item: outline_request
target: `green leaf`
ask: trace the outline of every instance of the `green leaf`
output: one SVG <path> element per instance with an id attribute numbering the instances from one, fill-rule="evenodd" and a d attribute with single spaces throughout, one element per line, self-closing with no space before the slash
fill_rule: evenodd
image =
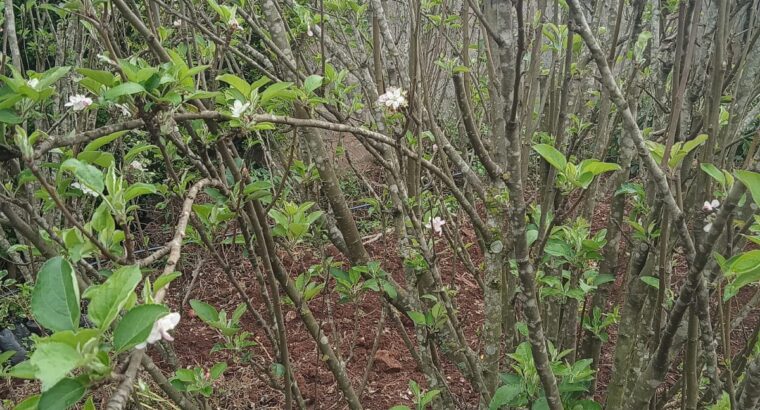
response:
<path id="1" fill-rule="evenodd" d="M 145 88 L 141 85 L 137 83 L 131 82 L 127 82 L 118 85 L 106 91 L 103 96 L 107 100 L 115 100 L 120 97 L 126 95 L 130 95 L 138 93 L 145 92 Z"/>
<path id="2" fill-rule="evenodd" d="M 664 145 L 657 143 L 653 141 L 644 141 L 647 148 L 655 159 L 657 163 L 661 163 L 663 158 L 665 149 Z"/>
<path id="3" fill-rule="evenodd" d="M 202 320 L 207 323 L 213 323 L 218 321 L 219 317 L 218 313 L 214 307 L 206 303 L 195 299 L 190 301 L 191 306 L 195 312 L 198 316 Z"/>
<path id="4" fill-rule="evenodd" d="M 3 364 L 15 355 L 16 351 L 12 350 L 9 350 L 2 353 L 0 353 L 0 369 L 1 369 Z"/>
<path id="5" fill-rule="evenodd" d="M 582 161 L 579 165 L 581 174 L 590 173 L 595 176 L 607 172 L 620 170 L 621 168 L 618 164 L 602 162 L 592 159 Z"/>
<path id="6" fill-rule="evenodd" d="M 115 80 L 115 76 L 111 73 L 107 71 L 101 70 L 96 70 L 85 68 L 80 68 L 75 70 L 80 74 L 97 82 L 107 87 L 112 87 Z"/>
<path id="7" fill-rule="evenodd" d="M 736 173 L 737 178 L 745 185 L 750 192 L 754 202 L 760 206 L 760 174 L 754 172 L 743 170 L 737 170 Z"/>
<path id="8" fill-rule="evenodd" d="M 722 186 L 726 187 L 726 180 L 725 176 L 722 171 L 718 169 L 715 165 L 708 163 L 701 163 L 700 166 L 702 170 L 715 180 Z"/>
<path id="9" fill-rule="evenodd" d="M 234 88 L 241 93 L 244 97 L 248 98 L 251 91 L 251 87 L 248 82 L 241 78 L 232 74 L 224 74 L 215 78 L 219 81 L 225 82 Z"/>
<path id="10" fill-rule="evenodd" d="M 426 319 L 424 314 L 419 312 L 414 311 L 410 311 L 406 313 L 409 317 L 415 324 L 420 325 L 426 325 Z"/>
<path id="11" fill-rule="evenodd" d="M 110 212 L 110 209 L 106 203 L 102 202 L 95 211 L 92 216 L 91 223 L 93 229 L 99 232 L 112 232 L 115 228 L 115 222 Z"/>
<path id="12" fill-rule="evenodd" d="M 648 285 L 654 287 L 655 289 L 659 289 L 660 283 L 659 278 L 654 277 L 650 276 L 644 276 L 640 277 L 640 281 L 641 280 Z"/>
<path id="13" fill-rule="evenodd" d="M 262 76 L 251 84 L 251 90 L 257 90 L 261 87 L 271 82 L 271 79 L 265 76 Z"/>
<path id="14" fill-rule="evenodd" d="M 52 68 L 43 73 L 41 78 L 37 87 L 40 90 L 53 84 L 61 78 L 68 73 L 71 67 L 65 66 L 61 66 Z"/>
<path id="15" fill-rule="evenodd" d="M 85 391 L 85 386 L 80 382 L 71 378 L 65 378 L 57 383 L 51 388 L 43 393 L 40 398 L 38 405 L 38 410 L 64 410 L 69 408 L 75 404 L 84 397 Z"/>
<path id="16" fill-rule="evenodd" d="M 287 97 L 290 95 L 287 90 L 289 88 L 293 85 L 289 82 L 279 82 L 271 85 L 261 93 L 261 97 L 260 100 L 262 104 L 265 103 L 271 99 L 280 97 L 281 98 Z"/>
<path id="17" fill-rule="evenodd" d="M 594 285 L 598 286 L 615 281 L 615 276 L 611 274 L 599 274 L 594 278 L 593 283 Z"/>
<path id="18" fill-rule="evenodd" d="M 532 408 L 531 406 L 531 410 L 550 410 L 546 397 L 541 397 L 536 401 L 534 402 Z"/>
<path id="19" fill-rule="evenodd" d="M 573 251 L 569 244 L 561 240 L 555 239 L 550 239 L 547 243 L 545 247 L 545 253 L 551 256 L 560 257 L 564 258 L 568 260 L 573 259 Z"/>
<path id="20" fill-rule="evenodd" d="M 564 172 L 566 168 L 567 162 L 566 158 L 562 153 L 552 146 L 547 144 L 538 144 L 532 148 L 538 153 L 551 165 L 561 172 Z"/>
<path id="21" fill-rule="evenodd" d="M 154 145 L 141 143 L 131 149 L 125 154 L 124 159 L 124 163 L 130 163 L 136 156 L 145 151 L 153 150 L 158 151 L 158 147 Z"/>
<path id="22" fill-rule="evenodd" d="M 40 395 L 34 395 L 29 397 L 28 397 L 16 405 L 12 410 L 38 410 L 38 404 L 40 399 Z"/>
<path id="23" fill-rule="evenodd" d="M 0 110 L 0 123 L 14 124 L 19 124 L 23 122 L 23 118 L 22 118 L 12 111 L 7 109 L 2 109 L 4 110 Z"/>
<path id="24" fill-rule="evenodd" d="M 323 77 L 319 75 L 309 75 L 304 81 L 304 89 L 309 92 L 312 92 L 321 86 L 323 82 Z"/>
<path id="25" fill-rule="evenodd" d="M 143 183 L 138 182 L 138 183 L 133 184 L 126 189 L 124 196 L 125 201 L 129 201 L 139 196 L 149 194 L 153 194 L 157 192 L 155 185 L 151 184 Z"/>
<path id="26" fill-rule="evenodd" d="M 32 354 L 29 360 L 30 364 L 36 368 L 35 377 L 41 381 L 43 392 L 50 389 L 77 367 L 82 358 L 80 353 L 73 347 L 67 343 L 57 342 L 46 342 L 38 345 L 36 349 Z"/>
<path id="27" fill-rule="evenodd" d="M 169 284 L 175 279 L 181 276 L 183 274 L 180 272 L 173 272 L 168 274 L 162 275 L 157 278 L 156 279 L 153 284 L 154 292 L 158 291 Z"/>
<path id="28" fill-rule="evenodd" d="M 735 273 L 736 276 L 733 281 L 726 286 L 724 292 L 724 302 L 735 296 L 746 285 L 760 281 L 760 250 L 751 250 L 740 255 L 730 263 L 729 271 Z"/>
<path id="29" fill-rule="evenodd" d="M 69 171 L 73 173 L 81 183 L 85 184 L 89 188 L 99 193 L 102 193 L 104 189 L 104 178 L 102 172 L 93 166 L 80 161 L 77 159 L 70 158 L 61 164 L 61 169 Z"/>
<path id="30" fill-rule="evenodd" d="M 92 164 L 100 166 L 104 168 L 108 168 L 114 161 L 114 155 L 108 152 L 94 151 L 83 151 L 78 154 L 76 158 L 81 161 Z"/>
<path id="31" fill-rule="evenodd" d="M 219 378 L 223 372 L 227 369 L 228 366 L 226 362 L 219 362 L 221 363 L 217 363 L 209 370 L 211 380 L 215 380 Z"/>
<path id="32" fill-rule="evenodd" d="M 602 410 L 602 406 L 598 403 L 592 400 L 582 400 L 575 402 L 573 409 L 574 410 Z"/>
<path id="33" fill-rule="evenodd" d="M 504 385 L 498 388 L 494 394 L 490 403 L 489 404 L 489 410 L 497 410 L 512 403 L 519 396 L 522 391 L 522 386 L 519 384 L 507 384 L 509 385 Z"/>
<path id="34" fill-rule="evenodd" d="M 84 149 L 84 151 L 95 151 L 107 144 L 124 135 L 130 131 L 124 129 L 123 131 L 119 131 L 94 140 L 87 145 Z"/>
<path id="35" fill-rule="evenodd" d="M 31 307 L 34 318 L 42 326 L 54 331 L 73 330 L 78 327 L 81 315 L 80 306 L 80 296 L 73 267 L 64 257 L 58 256 L 45 262 L 38 273 L 37 280 L 32 292 Z"/>
<path id="36" fill-rule="evenodd" d="M 101 285 L 90 287 L 83 296 L 91 300 L 88 309 L 88 316 L 96 326 L 103 330 L 107 329 L 119 313 L 142 278 L 139 267 L 134 265 L 119 268 Z"/>
<path id="37" fill-rule="evenodd" d="M 28 360 L 16 365 L 9 369 L 6 375 L 14 378 L 21 379 L 34 379 L 37 372 L 37 368 Z"/>
<path id="38" fill-rule="evenodd" d="M 125 314 L 114 330 L 113 344 L 116 352 L 122 352 L 128 350 L 137 345 L 144 342 L 150 334 L 154 323 L 161 317 L 169 313 L 169 309 L 163 305 L 148 304 L 135 307 Z"/>
<path id="39" fill-rule="evenodd" d="M 674 144 L 671 150 L 671 156 L 668 162 L 668 166 L 672 169 L 679 165 L 686 156 L 690 152 L 696 148 L 704 143 L 708 138 L 707 134 L 701 134 L 693 139 L 682 144 L 681 142 Z"/>

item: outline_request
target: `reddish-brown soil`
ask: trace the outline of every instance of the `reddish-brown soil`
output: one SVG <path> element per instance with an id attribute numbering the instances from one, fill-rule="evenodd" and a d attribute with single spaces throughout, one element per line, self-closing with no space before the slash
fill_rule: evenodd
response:
<path id="1" fill-rule="evenodd" d="M 185 274 L 171 285 L 167 300 L 172 309 L 182 312 L 182 320 L 174 333 L 176 340 L 172 344 L 179 365 L 210 367 L 216 362 L 225 361 L 230 365 L 215 387 L 215 393 L 210 402 L 215 409 L 279 409 L 285 401 L 282 393 L 267 385 L 263 373 L 276 359 L 264 332 L 250 313 L 243 316 L 241 328 L 252 333 L 258 345 L 250 349 L 248 363 L 241 355 L 228 352 L 210 353 L 214 344 L 222 341 L 219 335 L 194 315 L 189 306 L 180 306 L 190 286 L 192 269 L 202 260 L 201 275 L 191 290 L 190 298 L 202 300 L 230 313 L 242 300 L 217 262 L 199 247 L 187 246 L 178 269 Z M 389 317 L 379 329 L 382 304 L 377 294 L 368 291 L 355 302 L 341 303 L 333 289 L 334 281 L 330 279 L 321 295 L 309 303 L 309 307 L 343 357 L 350 358 L 347 367 L 353 386 L 358 388 L 368 363 L 374 340 L 379 331 L 379 349 L 383 360 L 374 360 L 361 399 L 367 409 L 387 409 L 396 404 L 412 405 L 408 382 L 413 379 L 424 386 L 425 380 L 400 336 L 402 330 L 414 341 L 414 328 L 409 319 L 401 317 L 403 328 L 399 328 Z M 314 341 L 292 307 L 285 304 L 285 317 L 289 350 L 298 385 L 310 409 L 342 409 L 346 407 L 334 378 L 319 356 Z M 437 260 L 445 283 L 457 291 L 455 298 L 466 338 L 474 350 L 478 351 L 483 312 L 482 294 L 474 278 L 451 253 L 441 237 L 436 237 Z M 268 318 L 266 306 L 252 266 L 239 248 L 228 246 L 221 249 L 224 258 L 233 268 L 233 274 L 260 313 Z M 293 278 L 327 257 L 343 260 L 331 245 L 318 250 L 302 246 L 280 254 L 286 269 Z M 382 268 L 403 284 L 403 266 L 396 250 L 397 241 L 389 235 L 381 237 L 368 236 L 367 248 L 374 260 L 382 261 Z M 460 409 L 476 408 L 478 397 L 453 364 L 439 354 L 452 392 Z M 603 397 L 611 372 L 617 329 L 614 325 L 609 329 L 610 341 L 603 346 L 599 368 L 599 382 L 596 394 L 597 399 Z M 609 307 L 621 303 L 625 286 L 623 275 L 629 258 L 627 232 L 621 242 L 621 252 L 616 281 L 610 289 Z M 732 354 L 743 348 L 757 322 L 757 315 L 754 311 L 745 323 L 731 334 Z M 33 390 L 30 384 L 0 385 L 0 398 L 20 399 L 22 393 Z M 609 198 L 597 207 L 591 228 L 596 231 L 605 227 L 609 212 Z M 174 360 L 154 346 L 148 351 L 167 375 L 172 373 Z M 745 289 L 730 304 L 734 314 L 750 299 L 754 289 Z M 162 243 L 166 236 L 155 224 L 147 229 L 154 243 Z M 685 273 L 682 258 L 675 262 L 673 282 L 678 284 Z M 460 231 L 465 242 L 475 242 L 474 233 L 467 226 Z M 476 267 L 483 258 L 474 245 L 469 253 Z M 671 385 L 679 376 L 675 371 L 667 379 Z M 162 404 L 153 402 L 151 406 L 162 409 Z"/>
<path id="2" fill-rule="evenodd" d="M 341 335 L 340 351 L 344 358 L 351 357 L 347 367 L 354 386 L 360 385 L 377 332 L 381 332 L 379 345 L 380 355 L 392 362 L 390 367 L 381 360 L 375 360 L 368 377 L 362 400 L 368 409 L 386 409 L 397 404 L 412 405 L 409 381 L 414 380 L 424 386 L 425 380 L 403 342 L 399 329 L 388 316 L 382 329 L 378 327 L 383 305 L 376 292 L 365 292 L 356 302 L 340 303 L 331 278 L 322 294 L 309 303 L 309 308 L 336 345 L 333 328 Z M 252 361 L 257 364 L 235 363 L 234 355 L 223 352 L 210 354 L 211 347 L 221 339 L 186 307 L 182 310 L 183 318 L 176 331 L 176 340 L 173 344 L 181 364 L 209 367 L 218 361 L 227 361 L 230 366 L 218 388 L 215 400 L 231 408 L 281 408 L 284 397 L 255 376 L 257 370 L 272 364 L 273 349 L 251 315 L 244 315 L 242 322 L 243 328 L 254 334 L 259 345 L 253 348 Z M 318 356 L 315 343 L 292 306 L 286 305 L 284 313 L 288 335 L 288 346 L 299 387 L 307 404 L 314 409 L 344 408 L 340 393 L 333 376 Z M 482 322 L 483 303 L 477 283 L 452 256 L 442 252 L 437 259 L 446 283 L 458 291 L 456 298 L 460 309 L 460 318 L 471 345 L 476 347 L 478 330 Z M 188 252 L 206 260 L 202 273 L 191 293 L 191 299 L 199 299 L 230 312 L 242 301 L 238 293 L 226 278 L 224 271 L 199 250 Z M 234 268 L 234 274 L 261 314 L 266 316 L 266 308 L 250 263 L 239 251 L 227 248 L 226 259 Z M 397 281 L 403 281 L 403 267 L 395 252 L 395 241 L 389 236 L 370 243 L 367 247 L 373 259 L 383 260 L 383 269 L 392 274 Z M 474 408 L 477 402 L 477 395 L 452 363 L 443 363 L 451 390 L 459 401 L 460 408 Z M 286 268 L 294 278 L 322 260 L 314 251 L 299 247 L 281 255 Z M 174 309 L 179 306 L 191 279 L 188 274 L 173 283 L 168 302 Z M 403 329 L 413 341 L 414 328 L 410 320 L 402 317 Z M 332 247 L 328 246 L 322 252 L 336 260 L 342 259 Z M 169 365 L 162 359 L 159 364 L 168 371 Z M 192 271 L 193 262 L 188 262 L 186 271 Z M 477 261 L 480 257 L 473 251 L 471 256 Z M 473 236 L 465 230 L 464 235 Z"/>

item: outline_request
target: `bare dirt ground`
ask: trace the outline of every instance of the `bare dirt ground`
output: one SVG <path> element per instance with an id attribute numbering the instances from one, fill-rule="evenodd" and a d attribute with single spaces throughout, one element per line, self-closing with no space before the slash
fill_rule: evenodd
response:
<path id="1" fill-rule="evenodd" d="M 228 362 L 229 367 L 215 387 L 215 395 L 209 402 L 214 409 L 277 409 L 282 407 L 284 399 L 281 393 L 266 384 L 261 371 L 276 360 L 263 332 L 249 313 L 243 316 L 242 327 L 253 334 L 259 345 L 252 348 L 249 363 L 227 352 L 210 353 L 212 346 L 221 341 L 217 333 L 195 316 L 188 305 L 180 305 L 190 285 L 192 270 L 199 259 L 204 261 L 200 276 L 189 297 L 202 300 L 230 313 L 242 300 L 220 267 L 199 247 L 187 246 L 179 269 L 185 274 L 171 285 L 167 302 L 173 310 L 180 311 L 183 318 L 175 331 L 174 358 L 152 345 L 149 352 L 166 374 L 172 374 L 175 359 L 184 366 L 200 366 L 207 368 L 220 361 Z M 400 337 L 402 331 L 414 340 L 414 329 L 410 320 L 402 316 L 400 329 L 389 317 L 379 328 L 382 304 L 376 293 L 365 293 L 357 303 L 340 303 L 333 289 L 334 281 L 330 280 L 321 295 L 309 303 L 310 308 L 344 358 L 348 358 L 348 372 L 355 389 L 360 385 L 369 361 L 373 343 L 379 332 L 379 347 L 362 393 L 362 401 L 368 409 L 387 409 L 397 404 L 412 405 L 408 382 L 413 379 L 424 386 L 425 380 Z M 333 376 L 319 358 L 315 344 L 292 307 L 286 306 L 285 313 L 288 343 L 298 384 L 308 407 L 312 409 L 341 409 L 345 407 Z M 451 253 L 440 243 L 438 259 L 445 282 L 458 291 L 455 298 L 466 337 L 473 348 L 478 348 L 483 315 L 482 294 L 474 279 Z M 256 309 L 266 316 L 266 307 L 254 274 L 254 269 L 239 249 L 228 247 L 223 250 L 225 259 L 235 268 L 233 274 L 251 298 Z M 321 262 L 323 255 L 343 260 L 331 246 L 320 249 L 311 249 L 303 246 L 280 255 L 287 270 L 294 278 L 311 266 Z M 396 251 L 396 240 L 391 236 L 385 236 L 367 245 L 372 258 L 381 262 L 384 269 L 403 284 L 403 267 Z M 440 355 L 452 391 L 461 409 L 476 408 L 478 397 L 453 364 Z M 603 397 L 611 372 L 617 330 L 614 325 L 609 331 L 611 339 L 603 347 L 599 369 L 600 373 L 596 399 Z M 622 303 L 624 272 L 628 261 L 627 242 L 623 239 L 617 279 L 611 290 L 609 305 Z M 731 334 L 732 355 L 742 349 L 758 319 L 757 311 L 753 311 L 746 322 Z M 34 383 L 1 382 L 0 397 L 17 401 L 37 388 Z M 593 231 L 606 227 L 609 200 L 597 207 L 592 223 Z M 735 314 L 749 299 L 756 289 L 747 288 L 731 302 L 731 311 Z M 154 243 L 161 243 L 166 234 L 157 223 L 145 228 Z M 675 263 L 674 283 L 685 274 L 682 263 Z M 483 258 L 473 246 L 469 253 L 476 267 Z M 171 408 L 167 404 L 144 399 L 151 408 Z M 461 233 L 467 241 L 475 241 L 474 233 L 466 227 Z M 98 409 L 105 405 L 106 394 L 99 394 Z M 675 370 L 667 379 L 671 385 L 678 376 Z M 142 380 L 148 382 L 150 378 L 142 373 Z"/>

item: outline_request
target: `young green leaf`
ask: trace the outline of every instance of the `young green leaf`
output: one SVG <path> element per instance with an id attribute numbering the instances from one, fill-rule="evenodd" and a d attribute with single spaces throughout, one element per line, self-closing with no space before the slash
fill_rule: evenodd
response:
<path id="1" fill-rule="evenodd" d="M 564 155 L 551 145 L 545 144 L 538 144 L 532 148 L 543 157 L 547 162 L 558 170 L 564 172 L 567 165 L 567 161 Z"/>
<path id="2" fill-rule="evenodd" d="M 163 305 L 149 304 L 137 306 L 126 313 L 116 327 L 114 331 L 113 345 L 116 352 L 122 352 L 128 350 L 137 345 L 144 342 L 148 337 L 156 320 L 169 313 L 169 309 Z"/>
<path id="3" fill-rule="evenodd" d="M 409 317 L 415 324 L 420 325 L 425 325 L 426 323 L 426 319 L 424 314 L 419 312 L 414 311 L 410 311 L 406 313 Z"/>
<path id="4" fill-rule="evenodd" d="M 175 279 L 181 276 L 183 274 L 180 272 L 172 272 L 172 273 L 160 276 L 155 280 L 153 284 L 154 292 L 158 291 L 169 284 Z"/>
<path id="5" fill-rule="evenodd" d="M 103 96 L 107 100 L 115 100 L 122 96 L 135 94 L 145 92 L 145 88 L 140 84 L 133 82 L 127 82 L 118 85 L 106 91 Z"/>
<path id="6" fill-rule="evenodd" d="M 107 71 L 100 70 L 96 70 L 85 68 L 78 68 L 76 71 L 81 74 L 87 78 L 94 80 L 94 81 L 107 87 L 112 87 L 115 81 L 115 76 L 111 73 Z"/>
<path id="7" fill-rule="evenodd" d="M 655 289 L 659 289 L 660 283 L 658 278 L 650 276 L 643 276 L 639 278 L 641 280 L 648 285 L 654 287 Z"/>
<path id="8" fill-rule="evenodd" d="M 98 169 L 93 166 L 80 161 L 77 159 L 71 158 L 64 161 L 61 165 L 61 169 L 69 171 L 73 173 L 81 183 L 85 184 L 89 188 L 99 193 L 103 192 L 105 186 L 103 173 Z"/>
<path id="9" fill-rule="evenodd" d="M 590 173 L 595 176 L 607 172 L 620 170 L 621 168 L 618 164 L 602 162 L 597 160 L 591 159 L 582 161 L 579 165 L 580 171 L 581 174 Z"/>
<path id="10" fill-rule="evenodd" d="M 251 91 L 251 86 L 243 79 L 239 77 L 232 74 L 224 74 L 215 78 L 219 81 L 225 82 L 241 93 L 244 97 L 248 97 Z"/>
<path id="11" fill-rule="evenodd" d="M 12 410 L 36 410 L 39 408 L 38 404 L 40 399 L 40 395 L 34 395 L 29 397 L 17 404 Z"/>
<path id="12" fill-rule="evenodd" d="M 745 185 L 750 192 L 754 202 L 760 206 L 760 174 L 755 172 L 743 170 L 737 170 L 736 173 L 737 178 Z"/>
<path id="13" fill-rule="evenodd" d="M 48 390 L 42 393 L 38 405 L 38 409 L 59 409 L 63 410 L 71 407 L 84 397 L 85 391 L 85 387 L 82 383 L 75 379 L 69 378 L 64 378 Z"/>
<path id="14" fill-rule="evenodd" d="M 67 260 L 59 256 L 46 261 L 38 273 L 37 281 L 32 292 L 31 305 L 32 312 L 38 323 L 44 327 L 55 331 L 68 330 L 73 330 L 78 327 L 81 313 L 80 308 L 80 296 L 73 267 Z"/>
<path id="15" fill-rule="evenodd" d="M 39 343 L 36 349 L 32 354 L 28 362 L 36 368 L 35 377 L 41 381 L 43 392 L 51 388 L 68 375 L 68 373 L 76 368 L 82 359 L 81 355 L 77 349 L 66 343 L 60 342 L 47 342 L 43 343 Z"/>
<path id="16" fill-rule="evenodd" d="M 86 145 L 83 151 L 95 151 L 129 132 L 128 130 L 123 130 L 98 138 Z"/>
<path id="17" fill-rule="evenodd" d="M 508 384 L 502 386 L 497 389 L 493 396 L 489 405 L 489 410 L 497 410 L 505 406 L 512 405 L 515 400 L 522 392 L 522 384 Z"/>
<path id="18" fill-rule="evenodd" d="M 323 82 L 323 77 L 319 75 L 311 75 L 304 80 L 304 89 L 309 92 L 313 92 L 321 86 Z"/>
<path id="19" fill-rule="evenodd" d="M 214 307 L 206 303 L 195 299 L 190 301 L 191 306 L 195 312 L 198 316 L 202 320 L 207 323 L 213 323 L 219 321 L 219 315 Z"/>
<path id="20" fill-rule="evenodd" d="M 138 182 L 138 183 L 133 184 L 127 188 L 124 194 L 124 200 L 129 201 L 139 196 L 149 194 L 153 194 L 157 192 L 155 185 L 151 184 L 143 183 Z"/>
<path id="21" fill-rule="evenodd" d="M 726 183 L 726 178 L 722 171 L 718 169 L 715 165 L 708 163 L 701 163 L 700 165 L 701 169 L 720 184 L 720 185 L 725 187 Z"/>
<path id="22" fill-rule="evenodd" d="M 219 362 L 214 365 L 209 371 L 211 380 L 215 380 L 219 378 L 223 372 L 227 369 L 228 366 L 226 362 Z"/>
<path id="23" fill-rule="evenodd" d="M 88 316 L 96 326 L 103 330 L 107 329 L 127 302 L 129 298 L 142 278 L 139 267 L 135 265 L 118 268 L 103 284 L 91 287 L 82 296 L 91 300 L 88 309 Z"/>

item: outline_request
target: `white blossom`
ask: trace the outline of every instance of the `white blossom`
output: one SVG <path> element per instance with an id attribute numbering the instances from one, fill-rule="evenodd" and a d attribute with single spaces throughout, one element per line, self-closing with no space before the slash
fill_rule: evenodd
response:
<path id="1" fill-rule="evenodd" d="M 33 78 L 29 80 L 28 79 L 27 84 L 27 85 L 35 90 L 39 83 L 39 81 L 37 78 Z"/>
<path id="2" fill-rule="evenodd" d="M 708 223 L 703 227 L 704 232 L 709 233 L 712 227 L 712 223 Z"/>
<path id="3" fill-rule="evenodd" d="M 310 37 L 314 36 L 314 34 L 312 30 L 310 23 L 308 26 L 307 24 L 307 35 Z"/>
<path id="4" fill-rule="evenodd" d="M 432 149 L 435 153 L 438 149 L 438 145 L 437 144 L 433 144 Z"/>
<path id="5" fill-rule="evenodd" d="M 719 207 L 720 207 L 720 202 L 716 199 L 711 200 L 713 201 L 705 201 L 703 205 L 703 211 L 709 212 L 713 212 L 715 210 Z"/>
<path id="6" fill-rule="evenodd" d="M 153 325 L 151 332 L 148 338 L 145 342 L 141 343 L 136 346 L 137 349 L 144 349 L 148 344 L 152 344 L 160 340 L 173 341 L 174 339 L 168 332 L 176 327 L 180 320 L 180 314 L 176 312 L 172 312 L 156 321 Z"/>
<path id="7" fill-rule="evenodd" d="M 70 107 L 75 111 L 82 111 L 93 103 L 92 99 L 83 95 L 78 94 L 69 97 L 69 102 L 65 104 L 66 107 Z"/>
<path id="8" fill-rule="evenodd" d="M 174 21 L 173 24 L 174 27 L 181 27 L 182 23 L 182 20 L 178 19 Z"/>
<path id="9" fill-rule="evenodd" d="M 144 166 L 143 165 L 140 161 L 136 160 L 134 160 L 129 164 L 129 168 L 131 168 L 138 171 L 144 172 L 145 170 Z"/>
<path id="10" fill-rule="evenodd" d="M 250 106 L 250 103 L 246 102 L 246 104 L 239 100 L 235 100 L 231 108 L 231 116 L 234 118 L 240 118 L 240 116 L 246 112 Z"/>
<path id="11" fill-rule="evenodd" d="M 397 110 L 401 107 L 407 106 L 406 93 L 404 90 L 399 87 L 389 87 L 387 91 L 383 95 L 379 96 L 378 101 L 379 104 L 384 106 L 393 110 Z"/>
<path id="12" fill-rule="evenodd" d="M 84 193 L 85 194 L 90 195 L 94 197 L 98 197 L 98 193 L 85 185 L 78 182 L 72 182 L 71 187 L 76 189 Z"/>
<path id="13" fill-rule="evenodd" d="M 432 228 L 435 233 L 439 235 L 443 233 L 442 228 L 446 221 L 439 217 L 436 217 L 432 219 L 430 223 L 426 225 L 426 228 Z"/>

